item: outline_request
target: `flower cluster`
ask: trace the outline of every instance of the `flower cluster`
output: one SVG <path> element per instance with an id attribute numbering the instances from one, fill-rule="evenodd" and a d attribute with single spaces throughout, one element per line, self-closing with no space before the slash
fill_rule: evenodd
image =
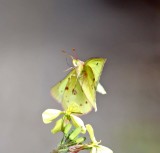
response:
<path id="1" fill-rule="evenodd" d="M 69 107 L 66 111 L 62 111 L 55 109 L 48 109 L 43 112 L 42 115 L 43 122 L 46 124 L 50 123 L 56 119 L 57 119 L 55 125 L 51 131 L 54 134 L 58 132 L 62 132 L 63 133 L 63 137 L 56 149 L 52 152 L 61 153 L 68 153 L 66 152 L 73 153 L 77 153 L 82 150 L 90 150 L 91 153 L 113 153 L 112 150 L 104 146 L 100 145 L 101 141 L 98 142 L 95 137 L 94 135 L 94 131 L 91 125 L 89 124 L 85 125 L 81 118 L 76 115 L 78 114 L 82 114 L 74 107 Z M 86 138 L 85 135 L 87 131 L 88 133 L 91 141 L 89 143 L 85 143 Z"/>

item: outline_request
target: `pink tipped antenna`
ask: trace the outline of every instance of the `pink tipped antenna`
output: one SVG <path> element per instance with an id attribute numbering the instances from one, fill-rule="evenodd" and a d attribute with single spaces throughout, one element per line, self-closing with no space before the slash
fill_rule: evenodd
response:
<path id="1" fill-rule="evenodd" d="M 75 48 L 72 48 L 73 56 L 74 54 L 75 59 L 78 59 L 78 55 L 76 51 L 75 52 Z"/>
<path id="2" fill-rule="evenodd" d="M 66 52 L 68 51 L 62 50 L 62 52 L 68 56 L 72 59 L 73 59 L 73 55 L 72 57 L 69 53 Z"/>
<path id="3" fill-rule="evenodd" d="M 63 53 L 68 56 L 73 60 L 74 59 L 73 56 L 72 56 L 68 53 L 66 52 L 68 51 L 62 50 Z M 64 71 L 67 71 L 73 69 L 73 67 L 69 65 L 67 58 L 66 59 L 67 65 L 70 66 L 67 70 Z"/>

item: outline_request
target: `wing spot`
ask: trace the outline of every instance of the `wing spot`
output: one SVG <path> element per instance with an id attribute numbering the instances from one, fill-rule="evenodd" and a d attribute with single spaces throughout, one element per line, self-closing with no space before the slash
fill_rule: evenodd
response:
<path id="1" fill-rule="evenodd" d="M 98 66 L 98 63 L 95 64 Z"/>
<path id="2" fill-rule="evenodd" d="M 88 104 L 87 100 L 85 103 Z"/>
<path id="3" fill-rule="evenodd" d="M 93 78 L 93 83 L 95 80 L 95 78 Z"/>
<path id="4" fill-rule="evenodd" d="M 65 89 L 66 90 L 70 89 L 66 86 Z"/>
<path id="5" fill-rule="evenodd" d="M 82 106 L 82 104 L 79 105 Z"/>
<path id="6" fill-rule="evenodd" d="M 74 88 L 72 91 L 73 96 L 74 95 L 78 94 L 77 93 L 77 92 Z"/>
<path id="7" fill-rule="evenodd" d="M 84 75 L 84 77 L 87 77 L 87 72 L 85 72 Z"/>

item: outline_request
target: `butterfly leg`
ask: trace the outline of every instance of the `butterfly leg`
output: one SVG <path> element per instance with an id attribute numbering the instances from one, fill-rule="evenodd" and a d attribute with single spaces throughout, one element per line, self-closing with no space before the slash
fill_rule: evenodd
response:
<path id="1" fill-rule="evenodd" d="M 71 70 L 75 68 L 73 67 L 71 67 L 67 69 L 66 68 L 65 72 Z"/>

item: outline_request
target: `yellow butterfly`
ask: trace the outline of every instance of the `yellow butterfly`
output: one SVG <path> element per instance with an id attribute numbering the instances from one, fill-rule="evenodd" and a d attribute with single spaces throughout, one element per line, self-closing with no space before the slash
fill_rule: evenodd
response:
<path id="1" fill-rule="evenodd" d="M 84 62 L 78 59 L 71 56 L 73 65 L 74 66 L 69 74 L 62 80 L 54 86 L 53 86 L 51 90 L 51 94 L 57 101 L 61 103 L 64 109 L 67 110 L 68 108 L 69 107 L 75 103 L 78 104 L 79 108 L 80 109 L 82 114 L 85 114 L 91 111 L 93 107 L 97 112 L 96 99 L 96 91 L 102 94 L 106 94 L 106 92 L 102 86 L 99 82 L 100 77 L 106 60 L 105 58 L 91 58 Z"/>

